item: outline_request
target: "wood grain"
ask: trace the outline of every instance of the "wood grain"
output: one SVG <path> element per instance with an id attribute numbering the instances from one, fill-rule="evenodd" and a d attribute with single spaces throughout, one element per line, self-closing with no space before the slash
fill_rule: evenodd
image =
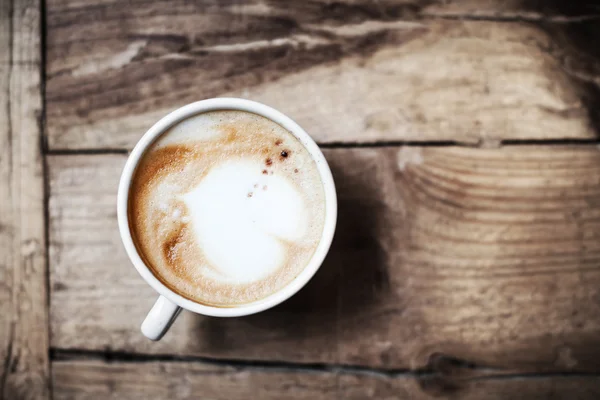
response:
<path id="1" fill-rule="evenodd" d="M 491 0 L 464 0 L 452 1 L 432 2 L 424 9 L 423 14 L 430 17 L 461 18 L 507 20 L 513 20 L 533 22 L 547 22 L 568 23 L 591 22 L 599 20 L 600 14 L 595 0 L 579 0 L 575 2 L 566 2 L 559 0 L 505 0 L 501 1 Z"/>
<path id="2" fill-rule="evenodd" d="M 552 9 L 553 2 L 404 1 L 300 2 L 266 1 L 222 2 L 153 1 L 135 3 L 104 1 L 88 5 L 77 0 L 52 0 L 48 1 L 47 98 L 47 130 L 50 149 L 129 149 L 156 120 L 179 106 L 200 99 L 218 96 L 238 96 L 262 101 L 284 111 L 299 122 L 318 142 L 449 141 L 472 143 L 510 139 L 595 139 L 589 114 L 598 100 L 592 89 L 598 68 L 591 74 L 581 74 L 578 58 L 562 50 L 559 37 L 564 25 L 541 26 L 515 22 L 474 21 L 451 19 L 468 16 L 543 21 L 585 17 L 573 12 Z M 600 66 L 595 58 L 584 65 Z"/>
<path id="3" fill-rule="evenodd" d="M 55 362 L 53 366 L 54 396 L 59 399 L 67 400 L 100 399 L 130 399 L 134 398 L 155 399 L 243 399 L 251 398 L 266 399 L 320 399 L 331 398 L 336 392 L 336 380 L 332 374 L 304 373 L 283 370 L 273 371 L 250 370 L 199 363 L 183 363 L 163 362 L 112 364 L 94 361 L 79 361 L 77 362 Z"/>
<path id="4" fill-rule="evenodd" d="M 594 377 L 543 376 L 533 377 L 491 377 L 465 380 L 437 376 L 431 377 L 409 378 L 403 377 L 392 379 L 366 375 L 360 376 L 344 375 L 339 378 L 340 398 L 351 400 L 370 399 L 393 400 L 403 399 L 418 400 L 452 399 L 471 400 L 535 400 L 558 399 L 570 400 L 597 399 L 600 394 L 600 378 Z"/>
<path id="5" fill-rule="evenodd" d="M 140 398 L 149 399 L 171 399 L 175 400 L 200 398 L 213 399 L 247 399 L 249 395 L 262 399 L 377 399 L 381 400 L 404 399 L 457 399 L 474 400 L 487 399 L 494 400 L 515 399 L 596 399 L 600 394 L 600 377 L 556 377 L 488 378 L 473 380 L 447 380 L 443 387 L 428 377 L 406 375 L 388 376 L 340 370 L 314 371 L 299 369 L 284 370 L 275 368 L 238 368 L 208 364 L 183 362 L 107 363 L 100 361 L 60 361 L 53 363 L 54 397 L 66 400 L 105 399 L 109 400 Z"/>
<path id="6" fill-rule="evenodd" d="M 41 154 L 41 135 L 39 121 L 41 109 L 40 71 L 40 18 L 38 1 L 1 1 L 0 6 L 0 104 L 0 399 L 49 399 L 48 321 L 46 278 L 46 248 L 45 239 L 43 161 Z"/>
<path id="7" fill-rule="evenodd" d="M 481 365 L 527 371 L 595 371 L 599 370 L 600 289 L 600 150 L 592 146 L 511 146 L 494 149 L 396 147 L 325 150 L 335 177 L 339 198 L 339 225 L 332 249 L 322 269 L 304 290 L 277 308 L 254 316 L 234 319 L 215 319 L 184 313 L 160 343 L 150 343 L 141 336 L 138 326 L 156 296 L 131 267 L 121 246 L 116 224 L 115 205 L 117 182 L 126 155 L 50 156 L 50 228 L 52 340 L 53 347 L 138 353 L 195 355 L 234 359 L 254 359 L 415 369 L 430 366 L 440 357 L 454 357 Z"/>
<path id="8" fill-rule="evenodd" d="M 306 302 L 291 310 L 287 307 L 275 309 L 265 316 L 229 319 L 200 318 L 190 313 L 183 313 L 168 336 L 153 344 L 139 334 L 139 326 L 155 299 L 155 293 L 139 276 L 128 260 L 120 240 L 116 222 L 116 185 L 126 157 L 120 155 L 99 156 L 62 156 L 50 158 L 50 184 L 53 189 L 49 200 L 50 214 L 50 257 L 52 268 L 51 278 L 52 346 L 61 348 L 100 349 L 169 354 L 208 354 L 233 358 L 292 360 L 310 362 L 315 360 L 332 362 L 336 360 L 335 332 L 321 314 L 312 312 L 309 307 L 335 307 L 335 304 L 323 304 L 318 294 L 333 285 L 328 277 L 325 282 L 315 281 L 310 292 L 306 292 L 303 298 Z M 325 278 L 333 271 L 322 271 Z M 80 299 L 73 303 L 74 296 Z"/>

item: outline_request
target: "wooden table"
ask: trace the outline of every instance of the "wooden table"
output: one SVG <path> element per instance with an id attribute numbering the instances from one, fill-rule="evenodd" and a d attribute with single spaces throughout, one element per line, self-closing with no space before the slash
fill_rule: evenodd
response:
<path id="1" fill-rule="evenodd" d="M 0 398 L 9 399 L 416 399 L 600 399 L 600 80 L 600 9 L 594 1 L 464 0 L 225 1 L 0 0 L 0 361 Z M 232 319 L 206 318 L 185 311 L 165 338 L 156 344 L 143 338 L 138 327 L 157 296 L 130 265 L 118 236 L 115 205 L 118 178 L 129 150 L 149 126 L 169 111 L 191 101 L 216 96 L 238 96 L 265 102 L 292 116 L 323 146 L 339 190 L 339 224 L 333 248 L 321 270 L 306 288 L 282 306 L 255 316 Z"/>

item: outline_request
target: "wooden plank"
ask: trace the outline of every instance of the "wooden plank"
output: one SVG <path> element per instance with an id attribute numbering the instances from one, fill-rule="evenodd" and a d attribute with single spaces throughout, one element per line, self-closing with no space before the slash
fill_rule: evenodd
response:
<path id="1" fill-rule="evenodd" d="M 116 222 L 116 186 L 125 158 L 122 154 L 101 156 L 54 156 L 50 158 L 50 180 L 52 188 L 50 199 L 50 261 L 52 268 L 51 278 L 52 346 L 60 348 L 102 349 L 170 354 L 204 354 L 231 358 L 296 360 L 309 362 L 315 360 L 333 362 L 336 358 L 331 326 L 311 309 L 315 307 L 334 308 L 334 304 L 321 304 L 320 293 L 329 291 L 331 270 L 318 273 L 327 279 L 311 282 L 310 290 L 299 294 L 302 304 L 292 302 L 267 313 L 247 318 L 227 319 L 204 318 L 184 312 L 168 335 L 157 343 L 150 342 L 139 334 L 139 326 L 157 295 L 139 276 L 129 262 L 119 238 Z M 73 296 L 78 297 L 77 304 L 71 303 Z"/>
<path id="2" fill-rule="evenodd" d="M 535 377 L 519 376 L 506 378 L 500 377 L 496 378 L 490 377 L 482 379 L 464 380 L 448 377 L 442 377 L 398 378 L 392 379 L 370 375 L 357 376 L 345 375 L 340 377 L 339 390 L 340 398 L 349 400 L 374 399 L 394 400 L 399 399 L 424 400 L 447 399 L 478 400 L 482 399 L 491 400 L 531 400 L 562 399 L 566 400 L 577 399 L 597 399 L 600 394 L 600 380 L 597 376 L 583 377 L 555 376 L 543 376 Z"/>
<path id="3" fill-rule="evenodd" d="M 196 355 L 223 358 L 335 363 L 393 368 L 418 368 L 430 365 L 440 353 L 484 365 L 531 371 L 598 371 L 600 356 L 600 239 L 600 152 L 594 145 L 571 147 L 514 146 L 495 149 L 394 147 L 325 150 L 335 176 L 339 199 L 339 226 L 329 258 L 309 286 L 279 308 L 251 317 L 228 319 L 207 318 L 184 312 L 163 341 L 153 344 L 142 337 L 137 328 L 156 296 L 130 265 L 120 243 L 115 216 L 116 186 L 126 155 L 50 156 L 50 226 L 52 346 L 65 349 L 114 350 L 136 353 Z"/>
<path id="4" fill-rule="evenodd" d="M 214 96 L 239 96 L 261 101 L 287 112 L 320 142 L 432 141 L 445 140 L 470 143 L 508 139 L 595 139 L 584 103 L 591 97 L 591 90 L 572 78 L 577 70 L 576 58 L 562 52 L 560 42 L 541 28 L 523 23 L 434 19 L 425 17 L 485 13 L 511 16 L 518 21 L 522 2 L 485 2 L 478 8 L 473 1 L 407 1 L 335 3 L 325 2 L 265 2 L 221 3 L 176 1 L 144 3 L 134 7 L 125 2 L 105 1 L 90 6 L 77 0 L 50 0 L 48 4 L 47 109 L 48 140 L 51 149 L 131 148 L 148 127 L 166 113 L 186 103 Z M 554 15 L 548 5 L 536 14 L 541 19 Z"/>
<path id="5" fill-rule="evenodd" d="M 484 365 L 541 369 L 596 369 L 600 365 L 595 359 L 595 336 L 600 328 L 595 301 L 600 274 L 599 258 L 600 154 L 594 145 L 588 148 L 510 147 L 488 150 L 460 148 L 413 148 L 377 150 L 345 150 L 332 160 L 337 171 L 336 182 L 340 197 L 340 221 L 337 240 L 342 250 L 331 254 L 342 258 L 339 264 L 344 265 L 342 282 L 355 279 L 360 285 L 342 284 L 339 323 L 339 355 L 350 364 L 414 367 L 427 364 L 432 356 L 438 353 L 454 356 Z"/>
<path id="6" fill-rule="evenodd" d="M 4 1 L 0 2 L 0 77 L 0 327 L 0 398 L 11 399 L 43 399 L 49 397 L 48 327 L 46 275 L 46 256 L 44 210 L 43 160 L 41 154 L 41 135 L 39 121 L 41 110 L 40 69 L 40 26 L 39 1 Z"/>
<path id="7" fill-rule="evenodd" d="M 429 17 L 494 19 L 499 20 L 517 20 L 522 21 L 571 23 L 593 21 L 597 20 L 600 15 L 594 0 L 586 0 L 570 3 L 559 0 L 504 0 L 500 2 L 495 0 L 458 0 L 460 1 L 432 2 L 426 7 L 422 14 Z"/>
<path id="8" fill-rule="evenodd" d="M 600 394 L 600 380 L 597 376 L 583 377 L 554 376 L 503 378 L 490 378 L 473 380 L 447 379 L 443 382 L 429 377 L 415 377 L 407 374 L 390 377 L 378 374 L 343 370 L 317 371 L 298 369 L 228 367 L 202 363 L 180 362 L 106 363 L 102 361 L 61 361 L 53 363 L 53 386 L 55 398 L 67 400 L 104 399 L 129 399 L 133 398 L 178 400 L 196 398 L 236 400 L 249 398 L 250 392 L 254 398 L 267 399 L 400 399 L 453 399 L 478 400 L 483 398 L 492 400 L 517 399 L 597 399 Z"/>
<path id="9" fill-rule="evenodd" d="M 307 373 L 296 373 L 292 371 L 272 371 L 250 370 L 199 363 L 156 362 L 140 363 L 106 363 L 99 361 L 53 362 L 53 385 L 54 397 L 62 400 L 129 399 L 138 398 L 149 399 L 225 399 L 229 400 L 254 398 L 263 399 L 288 399 L 297 400 L 322 399 L 331 398 L 336 392 L 336 379 L 332 374 Z"/>

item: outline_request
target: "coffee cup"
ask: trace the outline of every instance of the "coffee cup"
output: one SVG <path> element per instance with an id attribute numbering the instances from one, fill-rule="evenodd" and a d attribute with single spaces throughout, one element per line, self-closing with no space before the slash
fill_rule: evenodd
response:
<path id="1" fill-rule="evenodd" d="M 329 250 L 334 234 L 337 217 L 337 201 L 334 183 L 329 167 L 320 149 L 307 133 L 294 121 L 282 113 L 266 105 L 249 100 L 233 98 L 214 98 L 189 104 L 170 113 L 153 125 L 143 136 L 131 152 L 123 170 L 118 188 L 117 210 L 119 230 L 126 252 L 141 277 L 160 295 L 143 322 L 141 328 L 143 334 L 151 340 L 159 340 L 168 330 L 182 309 L 208 316 L 219 317 L 238 317 L 254 314 L 274 307 L 297 293 L 313 276 L 317 272 Z M 324 210 L 321 233 L 315 248 L 302 270 L 281 288 L 265 297 L 247 303 L 224 306 L 206 304 L 181 294 L 159 277 L 139 250 L 132 232 L 129 210 L 132 184 L 136 170 L 148 149 L 167 131 L 178 124 L 193 117 L 217 111 L 228 111 L 249 113 L 273 122 L 291 134 L 309 154 L 314 164 L 322 185 L 324 202 Z"/>

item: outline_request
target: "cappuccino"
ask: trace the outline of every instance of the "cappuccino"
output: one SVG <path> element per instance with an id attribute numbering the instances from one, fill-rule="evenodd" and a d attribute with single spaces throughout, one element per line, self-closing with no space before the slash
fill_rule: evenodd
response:
<path id="1" fill-rule="evenodd" d="M 211 111 L 188 118 L 166 131 L 147 149 L 137 167 L 130 187 L 128 217 L 131 232 L 139 253 L 154 275 L 175 292 L 198 303 L 221 307 L 234 307 L 262 299 L 284 288 L 307 266 L 321 239 L 325 217 L 325 194 L 317 166 L 310 154 L 295 136 L 273 121 L 249 112 L 239 111 Z"/>

